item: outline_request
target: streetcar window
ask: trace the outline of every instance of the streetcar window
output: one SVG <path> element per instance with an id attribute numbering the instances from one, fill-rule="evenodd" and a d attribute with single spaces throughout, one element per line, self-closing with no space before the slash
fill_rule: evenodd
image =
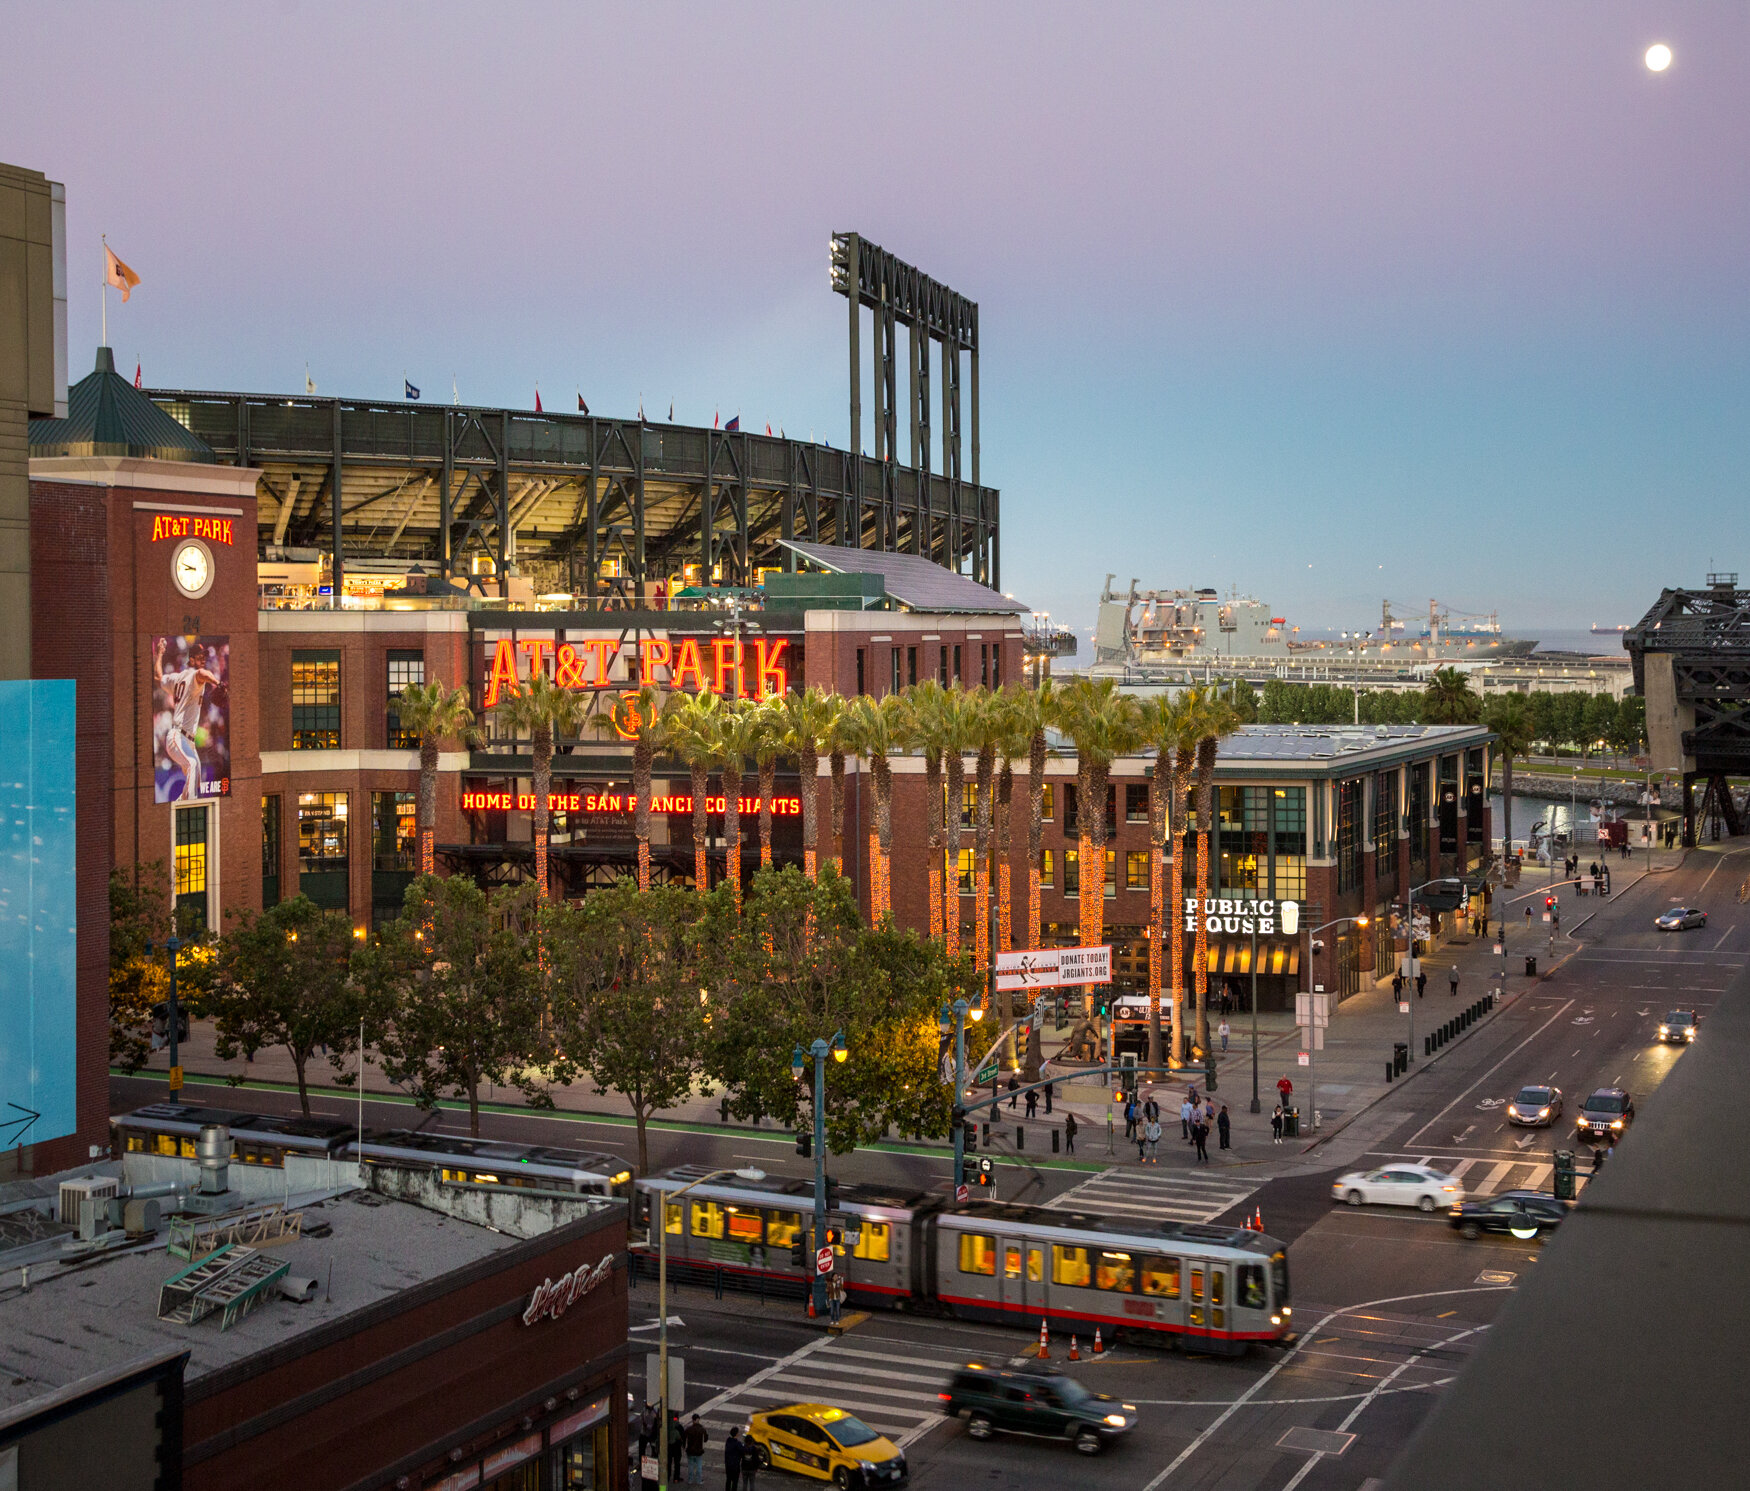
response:
<path id="1" fill-rule="evenodd" d="M 1022 1271 L 1022 1248 L 1017 1244 L 1006 1244 L 1004 1250 L 1004 1278 L 1009 1279 L 1019 1279 Z"/>
<path id="2" fill-rule="evenodd" d="M 146 1148 L 146 1142 L 143 1136 L 129 1133 L 126 1137 L 126 1148 L 128 1152 L 136 1153 L 145 1152 Z"/>
<path id="3" fill-rule="evenodd" d="M 960 1235 L 959 1248 L 959 1271 L 968 1274 L 995 1276 L 996 1250 L 994 1239 L 988 1235 L 965 1233 Z"/>
<path id="4" fill-rule="evenodd" d="M 182 1158 L 194 1159 L 197 1157 L 195 1140 L 183 1137 L 179 1142 L 179 1151 Z"/>
<path id="5" fill-rule="evenodd" d="M 1289 1301 L 1289 1279 L 1287 1258 L 1285 1252 L 1279 1250 L 1271 1258 L 1272 1286 L 1275 1307 L 1279 1309 Z"/>
<path id="6" fill-rule="evenodd" d="M 664 1205 L 664 1229 L 668 1234 L 679 1236 L 682 1231 L 682 1207 L 679 1202 L 667 1201 Z"/>
<path id="7" fill-rule="evenodd" d="M 1135 1272 L 1131 1257 L 1128 1253 L 1101 1251 L 1096 1272 L 1096 1288 L 1108 1291 L 1132 1292 Z"/>
<path id="8" fill-rule="evenodd" d="M 1087 1248 L 1053 1245 L 1053 1282 L 1061 1285 L 1087 1287 L 1092 1282 Z"/>
<path id="9" fill-rule="evenodd" d="M 1262 1310 L 1267 1307 L 1264 1264 L 1246 1264 L 1240 1266 L 1238 1295 L 1239 1303 L 1246 1309 Z"/>
<path id="10" fill-rule="evenodd" d="M 166 1134 L 159 1134 L 154 1136 L 156 1144 L 156 1150 L 157 1154 L 175 1157 L 179 1152 L 176 1137 Z"/>
<path id="11" fill-rule="evenodd" d="M 860 1224 L 859 1239 L 853 1250 L 853 1257 L 874 1261 L 888 1261 L 890 1256 L 890 1227 L 889 1223 L 864 1220 Z"/>
<path id="12" fill-rule="evenodd" d="M 759 1210 L 746 1210 L 733 1206 L 725 1207 L 727 1235 L 730 1240 L 745 1243 L 758 1244 L 763 1240 L 763 1220 Z"/>
<path id="13" fill-rule="evenodd" d="M 692 1204 L 692 1236 L 720 1240 L 724 1234 L 723 1210 L 714 1202 L 695 1200 Z"/>
<path id="14" fill-rule="evenodd" d="M 1029 1282 L 1038 1283 L 1042 1281 L 1043 1266 L 1041 1249 L 1033 1248 L 1028 1250 L 1027 1278 Z"/>
<path id="15" fill-rule="evenodd" d="M 1147 1296 L 1177 1299 L 1180 1295 L 1180 1265 L 1178 1259 L 1155 1256 L 1145 1256 L 1140 1265 L 1140 1279 L 1141 1293 Z"/>
<path id="16" fill-rule="evenodd" d="M 766 1240 L 769 1245 L 777 1247 L 789 1247 L 798 1239 L 801 1229 L 800 1217 L 798 1212 L 769 1209 L 765 1211 Z"/>

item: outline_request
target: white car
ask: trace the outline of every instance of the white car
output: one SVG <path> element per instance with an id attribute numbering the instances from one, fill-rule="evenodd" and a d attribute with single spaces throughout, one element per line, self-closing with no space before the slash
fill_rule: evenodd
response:
<path id="1" fill-rule="evenodd" d="M 1357 1207 L 1365 1203 L 1414 1206 L 1425 1212 L 1449 1208 L 1464 1201 L 1466 1194 L 1464 1187 L 1456 1178 L 1428 1166 L 1406 1163 L 1396 1163 L 1375 1170 L 1350 1172 L 1333 1181 L 1332 1199 Z"/>

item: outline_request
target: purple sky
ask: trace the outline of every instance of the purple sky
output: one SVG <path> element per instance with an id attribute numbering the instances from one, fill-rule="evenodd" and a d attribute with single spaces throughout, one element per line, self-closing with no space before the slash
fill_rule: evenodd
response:
<path id="1" fill-rule="evenodd" d="M 101 232 L 144 279 L 129 306 L 110 306 L 117 361 L 159 385 L 294 392 L 308 363 L 322 393 L 395 398 L 404 372 L 431 399 L 520 404 L 571 407 L 579 387 L 596 412 L 725 416 L 846 442 L 843 304 L 826 283 L 829 230 L 855 228 L 981 303 L 984 476 L 1003 491 L 1003 588 L 1082 626 L 1108 569 L 1151 585 L 1239 585 L 1307 627 L 1371 625 L 1383 595 L 1414 611 L 1432 597 L 1525 631 L 1636 619 L 1664 584 L 1698 583 L 1707 567 L 1750 570 L 1743 519 L 1750 462 L 1750 12 L 1710 3 L 1045 7 L 1000 5 L 327 6 L 29 7 L 10 16 L 0 155 L 67 183 L 73 369 L 84 372 L 97 339 Z M 1657 77 L 1640 60 L 1661 39 L 1677 59 Z"/>

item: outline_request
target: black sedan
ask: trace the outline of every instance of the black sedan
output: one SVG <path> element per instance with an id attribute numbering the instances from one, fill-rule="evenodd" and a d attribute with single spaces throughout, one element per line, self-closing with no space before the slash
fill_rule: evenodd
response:
<path id="1" fill-rule="evenodd" d="M 1490 1197 L 1461 1203 L 1451 1208 L 1451 1223 L 1465 1238 L 1476 1238 L 1484 1232 L 1508 1234 L 1519 1240 L 1530 1240 L 1554 1229 L 1568 1215 L 1569 1203 L 1557 1199 L 1552 1193 L 1532 1190 L 1514 1190 Z"/>

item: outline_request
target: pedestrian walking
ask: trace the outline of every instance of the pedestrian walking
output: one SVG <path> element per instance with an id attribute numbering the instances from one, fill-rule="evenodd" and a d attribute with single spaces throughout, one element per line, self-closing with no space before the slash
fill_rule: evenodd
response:
<path id="1" fill-rule="evenodd" d="M 1053 1109 L 1054 1083 L 1048 1082 L 1044 1085 L 1045 1114 L 1050 1115 Z"/>
<path id="2" fill-rule="evenodd" d="M 1415 977 L 1416 991 L 1419 999 L 1424 995 L 1427 979 L 1426 970 L 1418 969 Z"/>
<path id="3" fill-rule="evenodd" d="M 640 1460 L 655 1449 L 660 1449 L 658 1434 L 659 1411 L 655 1404 L 647 1402 L 638 1420 L 638 1448 Z"/>
<path id="4" fill-rule="evenodd" d="M 1030 1120 L 1037 1116 L 1038 1089 L 1030 1088 L 1025 1095 L 1025 1117 Z"/>
<path id="5" fill-rule="evenodd" d="M 1161 1114 L 1159 1103 L 1151 1090 L 1143 1105 L 1142 1114 L 1145 1121 L 1159 1121 Z"/>
<path id="6" fill-rule="evenodd" d="M 1290 1105 L 1293 1089 L 1293 1082 L 1285 1075 L 1278 1079 L 1277 1085 L 1281 1107 L 1285 1112 Z"/>
<path id="7" fill-rule="evenodd" d="M 1210 1162 L 1206 1146 L 1209 1132 L 1209 1126 L 1200 1120 L 1193 1127 L 1193 1138 L 1196 1150 L 1196 1161 L 1206 1164 Z"/>
<path id="8" fill-rule="evenodd" d="M 1182 1137 L 1185 1142 L 1190 1142 L 1190 1127 L 1195 1110 L 1191 1099 L 1187 1098 L 1181 1104 L 1180 1113 L 1182 1129 Z"/>
<path id="9" fill-rule="evenodd" d="M 1402 971 L 1394 972 L 1392 983 L 1394 1000 L 1401 1000 L 1404 989 L 1404 980 Z"/>
<path id="10" fill-rule="evenodd" d="M 1225 1103 L 1221 1106 L 1216 1122 L 1220 1149 L 1225 1150 L 1230 1148 L 1230 1138 L 1231 1122 L 1227 1105 Z"/>
<path id="11" fill-rule="evenodd" d="M 1016 1107 L 1018 1090 L 1020 1085 L 1018 1077 L 1015 1073 L 1011 1072 L 1007 1084 L 1007 1089 L 1010 1095 L 1009 1104 L 1012 1110 Z"/>
<path id="12" fill-rule="evenodd" d="M 836 1326 L 840 1323 L 841 1310 L 845 1295 L 845 1283 L 843 1274 L 835 1271 L 830 1277 L 828 1286 L 829 1324 Z"/>
<path id="13" fill-rule="evenodd" d="M 1079 1127 L 1074 1112 L 1066 1113 L 1063 1129 L 1065 1145 L 1065 1152 L 1071 1154 L 1075 1153 L 1075 1138 Z"/>
<path id="14" fill-rule="evenodd" d="M 1157 1145 L 1161 1137 L 1161 1125 L 1157 1122 L 1150 1122 L 1144 1131 L 1143 1159 L 1145 1163 L 1158 1165 Z"/>
<path id="15" fill-rule="evenodd" d="M 1228 1051 L 1231 1030 L 1228 1020 L 1224 1017 L 1218 1025 L 1218 1033 L 1223 1054 Z"/>
<path id="16" fill-rule="evenodd" d="M 684 1455 L 684 1430 L 679 1413 L 671 1410 L 668 1428 L 668 1480 L 670 1484 L 682 1481 L 682 1467 Z"/>
<path id="17" fill-rule="evenodd" d="M 1125 1131 L 1124 1139 L 1128 1142 L 1135 1140 L 1139 1119 L 1139 1108 L 1134 1096 L 1127 1098 L 1124 1107 Z"/>
<path id="18" fill-rule="evenodd" d="M 743 1453 L 740 1466 L 741 1482 L 741 1491 L 755 1491 L 756 1481 L 761 1464 L 761 1452 L 757 1443 L 751 1438 L 751 1423 L 743 1432 Z"/>
<path id="19" fill-rule="evenodd" d="M 1205 1102 L 1202 1117 L 1206 1127 L 1213 1126 L 1216 1116 L 1216 1105 L 1212 1099 Z"/>
<path id="20" fill-rule="evenodd" d="M 1283 1119 L 1283 1107 L 1279 1104 L 1273 1111 L 1271 1122 L 1274 1143 L 1279 1145 L 1282 1141 Z"/>
<path id="21" fill-rule="evenodd" d="M 1455 965 L 1449 971 L 1450 993 L 1451 997 L 1455 997 L 1458 991 L 1459 981 L 1459 973 Z"/>
<path id="22" fill-rule="evenodd" d="M 704 1451 L 709 1435 L 696 1412 L 687 1427 L 684 1435 L 687 1460 L 687 1485 L 703 1485 L 703 1463 Z"/>
<path id="23" fill-rule="evenodd" d="M 739 1427 L 731 1426 L 724 1448 L 726 1483 L 726 1491 L 739 1491 L 742 1461 L 744 1457 L 744 1445 L 740 1435 Z"/>

